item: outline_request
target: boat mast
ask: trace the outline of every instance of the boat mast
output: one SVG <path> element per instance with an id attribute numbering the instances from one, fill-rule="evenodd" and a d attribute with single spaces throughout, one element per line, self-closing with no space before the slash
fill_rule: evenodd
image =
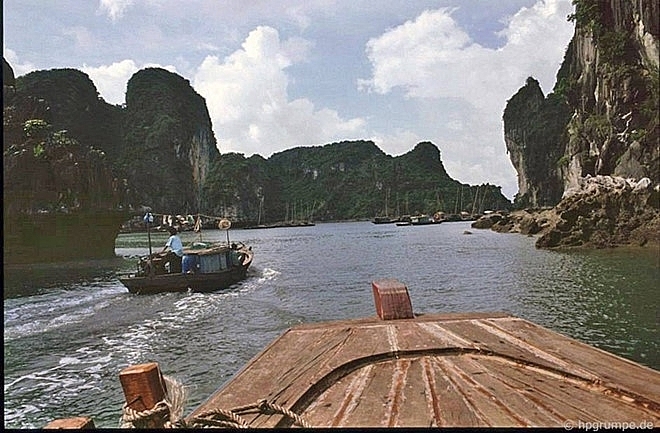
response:
<path id="1" fill-rule="evenodd" d="M 152 246 L 150 230 L 150 223 L 153 222 L 153 215 L 149 212 L 147 212 L 144 217 L 143 219 L 146 224 L 148 237 L 149 255 L 149 268 L 153 273 L 152 258 Z"/>

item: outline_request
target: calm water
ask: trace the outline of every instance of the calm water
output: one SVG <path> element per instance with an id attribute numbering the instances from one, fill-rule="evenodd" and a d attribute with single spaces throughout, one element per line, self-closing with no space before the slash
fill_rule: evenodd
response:
<path id="1" fill-rule="evenodd" d="M 469 223 L 448 223 L 430 226 L 405 227 L 360 222 L 317 225 L 313 227 L 231 231 L 231 239 L 254 246 L 255 260 L 248 279 L 225 292 L 210 294 L 167 294 L 147 296 L 130 295 L 117 279 L 118 274 L 134 269 L 135 257 L 148 251 L 145 235 L 122 235 L 117 239 L 116 260 L 68 263 L 64 266 L 42 265 L 5 269 L 4 294 L 4 427 L 36 429 L 59 417 L 92 416 L 97 427 L 117 427 L 124 398 L 117 374 L 128 365 L 154 361 L 160 364 L 162 372 L 183 382 L 189 389 L 188 414 L 285 329 L 300 323 L 371 316 L 375 314 L 370 282 L 378 278 L 394 277 L 408 285 L 415 313 L 479 311 L 505 311 L 660 370 L 659 308 L 660 298 L 657 286 L 660 276 L 658 251 L 626 251 L 622 250 L 563 253 L 535 250 L 534 238 L 516 235 L 469 229 Z M 225 239 L 225 232 L 206 231 L 203 240 Z M 161 249 L 166 235 L 154 236 L 154 249 Z M 194 233 L 183 233 L 184 242 L 198 239 Z"/>

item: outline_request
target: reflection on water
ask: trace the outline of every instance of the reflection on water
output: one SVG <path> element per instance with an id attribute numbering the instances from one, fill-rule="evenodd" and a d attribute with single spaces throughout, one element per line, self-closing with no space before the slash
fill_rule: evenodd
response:
<path id="1" fill-rule="evenodd" d="M 476 230 L 465 236 L 465 222 L 415 227 L 361 223 L 344 223 L 280 229 L 231 231 L 232 239 L 254 246 L 255 261 L 248 278 L 227 291 L 208 294 L 183 293 L 146 296 L 130 295 L 117 279 L 118 274 L 134 269 L 134 258 L 149 251 L 144 233 L 119 236 L 115 260 L 26 267 L 5 272 L 4 343 L 5 359 L 5 427 L 40 428 L 52 419 L 83 415 L 92 417 L 97 427 L 117 427 L 123 400 L 117 374 L 126 366 L 146 362 L 157 361 L 165 373 L 178 379 L 190 389 L 187 413 L 203 401 L 278 335 L 295 324 L 375 315 L 370 281 L 380 278 L 396 277 L 409 287 L 415 313 L 475 311 L 504 311 L 658 369 L 658 293 L 656 287 L 660 275 L 657 251 L 615 250 L 565 253 L 535 250 L 533 238 Z M 224 240 L 227 233 L 216 230 L 203 233 L 205 241 Z M 184 243 L 199 239 L 195 233 L 183 233 Z M 154 248 L 160 249 L 166 238 L 154 236 Z"/>

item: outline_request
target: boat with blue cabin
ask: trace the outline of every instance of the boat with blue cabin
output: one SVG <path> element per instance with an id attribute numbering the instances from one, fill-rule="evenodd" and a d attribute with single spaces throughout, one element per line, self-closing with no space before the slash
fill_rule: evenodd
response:
<path id="1" fill-rule="evenodd" d="M 137 265 L 137 272 L 118 278 L 131 293 L 140 294 L 151 294 L 165 292 L 210 292 L 224 289 L 246 278 L 248 269 L 252 263 L 253 257 L 252 249 L 241 243 L 228 243 L 207 244 L 198 242 L 189 247 L 184 249 L 181 272 L 169 272 L 168 253 L 156 253 L 140 258 Z"/>
<path id="2" fill-rule="evenodd" d="M 174 253 L 164 251 L 152 254 L 150 226 L 153 221 L 153 216 L 150 212 L 144 216 L 149 242 L 149 255 L 141 257 L 138 261 L 136 272 L 120 277 L 120 282 L 133 294 L 152 294 L 166 292 L 210 292 L 225 289 L 245 278 L 254 256 L 251 248 L 242 243 L 230 242 L 229 235 L 230 221 L 226 219 L 221 219 L 217 227 L 227 232 L 227 242 L 216 242 L 208 244 L 201 241 L 201 220 L 198 219 L 195 230 L 200 233 L 200 240 L 188 247 L 184 247 L 180 265 L 170 262 L 174 257 Z"/>

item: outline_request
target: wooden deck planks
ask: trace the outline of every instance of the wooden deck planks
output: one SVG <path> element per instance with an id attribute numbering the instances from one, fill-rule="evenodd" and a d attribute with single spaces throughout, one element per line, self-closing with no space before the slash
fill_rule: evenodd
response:
<path id="1" fill-rule="evenodd" d="M 298 326 L 286 332 L 256 357 L 229 383 L 193 412 L 192 416 L 213 408 L 228 409 L 266 399 L 299 413 L 315 427 L 350 426 L 373 427 L 408 426 L 561 426 L 565 420 L 597 421 L 648 420 L 660 423 L 659 406 L 660 373 L 581 343 L 526 321 L 501 314 L 474 314 L 429 315 L 408 319 L 382 321 L 375 318 Z M 279 427 L 292 425 L 281 415 L 253 415 L 244 416 L 255 427 Z"/>
<path id="2" fill-rule="evenodd" d="M 585 344 L 521 319 L 506 321 L 490 321 L 513 335 L 533 341 L 542 342 L 544 350 L 584 370 L 591 371 L 600 379 L 615 384 L 625 390 L 632 392 L 642 388 L 655 402 L 660 402 L 660 381 L 648 381 L 649 375 L 657 372 L 649 368 L 620 357 L 616 357 L 602 350 Z"/>

